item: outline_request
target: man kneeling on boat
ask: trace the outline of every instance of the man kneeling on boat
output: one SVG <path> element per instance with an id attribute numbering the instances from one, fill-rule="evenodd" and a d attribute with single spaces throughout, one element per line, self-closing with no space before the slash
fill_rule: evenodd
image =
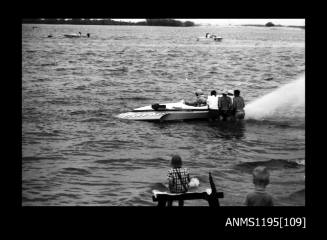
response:
<path id="1" fill-rule="evenodd" d="M 195 91 L 196 99 L 194 102 L 185 102 L 184 104 L 186 105 L 193 106 L 197 107 L 204 106 L 207 104 L 206 97 L 205 98 L 204 94 L 201 89 L 199 89 Z"/>

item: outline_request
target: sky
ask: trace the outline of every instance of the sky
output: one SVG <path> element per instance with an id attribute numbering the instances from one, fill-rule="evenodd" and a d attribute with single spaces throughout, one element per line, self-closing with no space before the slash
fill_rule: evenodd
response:
<path id="1" fill-rule="evenodd" d="M 288 25 L 305 26 L 305 19 L 183 19 L 173 18 L 180 21 L 191 21 L 197 24 L 205 25 L 209 24 L 214 25 L 232 25 L 251 24 L 265 24 L 268 22 L 272 22 L 276 25 Z M 143 21 L 146 19 L 112 19 L 114 20 L 129 21 L 134 22 Z"/>

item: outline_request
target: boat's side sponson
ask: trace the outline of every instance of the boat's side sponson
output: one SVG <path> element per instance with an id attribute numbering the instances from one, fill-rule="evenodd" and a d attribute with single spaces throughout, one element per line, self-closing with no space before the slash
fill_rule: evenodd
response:
<path id="1" fill-rule="evenodd" d="M 200 119 L 205 119 L 209 117 L 208 111 L 184 111 L 182 112 L 169 112 L 161 117 L 160 120 L 161 121 L 172 121 L 181 120 Z"/>
<path id="2" fill-rule="evenodd" d="M 166 112 L 158 112 L 154 111 L 150 112 L 146 111 L 141 111 L 137 112 L 130 112 L 124 113 L 117 115 L 118 118 L 131 120 L 148 121 L 158 121 L 162 118 L 161 117 L 167 114 Z"/>
<path id="3" fill-rule="evenodd" d="M 175 108 L 177 109 L 166 109 L 152 110 L 154 109 L 140 110 L 136 109 L 131 112 L 202 112 L 200 111 L 205 112 L 209 111 L 208 110 L 208 108 L 204 109 L 181 109 Z"/>
<path id="4" fill-rule="evenodd" d="M 119 114 L 117 117 L 124 119 L 142 121 L 170 121 L 196 119 L 203 119 L 208 118 L 208 111 L 135 111 L 137 112 L 132 111 L 134 112 L 130 112 Z"/>

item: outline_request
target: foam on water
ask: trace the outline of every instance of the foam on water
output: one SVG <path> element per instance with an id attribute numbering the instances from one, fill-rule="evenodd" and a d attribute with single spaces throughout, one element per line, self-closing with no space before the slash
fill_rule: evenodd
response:
<path id="1" fill-rule="evenodd" d="M 245 107 L 246 117 L 248 119 L 255 119 L 260 120 L 276 116 L 295 117 L 300 116 L 304 114 L 305 98 L 305 78 L 306 77 L 302 76 L 297 79 L 279 88 L 274 91 L 255 100 L 249 104 Z"/>

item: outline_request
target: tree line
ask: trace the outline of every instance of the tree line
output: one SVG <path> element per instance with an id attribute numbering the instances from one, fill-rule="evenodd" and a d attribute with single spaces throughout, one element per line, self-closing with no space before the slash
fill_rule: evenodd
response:
<path id="1" fill-rule="evenodd" d="M 117 21 L 110 19 L 90 19 L 84 18 L 86 19 L 80 18 L 69 19 L 51 18 L 40 18 L 36 19 L 23 19 L 21 23 L 28 24 L 65 24 L 88 25 L 130 25 L 153 26 L 167 26 L 184 27 L 188 27 L 195 26 L 194 22 L 188 21 L 183 22 L 173 19 L 146 19 L 146 21 L 134 22 L 129 22 L 127 18 L 126 21 Z"/>

